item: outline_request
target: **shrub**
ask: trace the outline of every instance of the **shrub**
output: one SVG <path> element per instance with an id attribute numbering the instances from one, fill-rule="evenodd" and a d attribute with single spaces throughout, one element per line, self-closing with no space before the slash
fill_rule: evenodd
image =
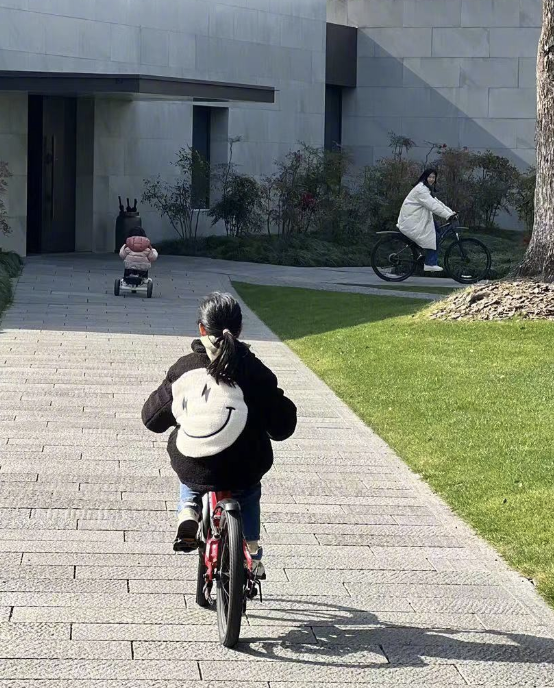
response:
<path id="1" fill-rule="evenodd" d="M 0 315 L 10 304 L 12 300 L 13 296 L 13 289 L 12 285 L 11 280 L 6 270 L 0 264 Z"/>
<path id="2" fill-rule="evenodd" d="M 193 188 L 193 175 L 201 175 L 204 179 L 207 175 L 208 164 L 195 150 L 189 147 L 180 149 L 177 154 L 177 159 L 174 164 L 178 171 L 176 179 L 172 182 L 165 181 L 159 177 L 144 180 L 145 187 L 142 197 L 142 201 L 158 211 L 162 217 L 166 217 L 182 241 L 196 241 L 200 215 Z"/>
<path id="3" fill-rule="evenodd" d="M 228 236 L 239 237 L 260 231 L 262 222 L 261 211 L 262 196 L 259 184 L 254 178 L 238 173 L 232 160 L 233 156 L 233 145 L 241 139 L 239 138 L 230 139 L 230 150 L 228 163 L 222 166 L 214 176 L 214 180 L 219 187 L 220 198 L 210 209 L 208 214 L 212 219 L 212 226 L 222 219 Z"/>
<path id="4" fill-rule="evenodd" d="M 23 261 L 19 255 L 12 251 L 4 252 L 0 247 L 0 269 L 3 269 L 7 273 L 10 278 L 15 278 L 19 276 L 23 265 Z"/>
<path id="5" fill-rule="evenodd" d="M 525 172 L 519 175 L 515 189 L 512 197 L 512 201 L 518 215 L 519 220 L 523 223 L 526 234 L 530 237 L 534 224 L 534 209 L 536 181 L 536 169 L 532 167 Z"/>
<path id="6" fill-rule="evenodd" d="M 462 224 L 474 227 L 491 228 L 496 227 L 496 220 L 500 209 L 510 213 L 514 190 L 517 186 L 519 174 L 517 169 L 508 159 L 488 151 L 481 153 L 472 152 L 468 150 L 441 146 L 438 150 L 438 157 L 434 164 L 440 172 L 437 187 L 439 198 L 459 214 Z"/>
<path id="7" fill-rule="evenodd" d="M 7 163 L 0 161 L 0 232 L 4 234 L 9 234 L 11 230 L 7 221 L 7 211 L 3 197 L 7 191 L 7 180 L 12 176 L 9 170 Z"/>
<path id="8" fill-rule="evenodd" d="M 277 163 L 277 173 L 264 179 L 262 195 L 267 227 L 275 226 L 282 237 L 286 238 L 294 234 L 304 234 L 321 228 L 320 220 L 332 209 L 336 207 L 342 194 L 344 176 L 349 166 L 349 157 L 342 151 L 328 151 L 301 144 L 301 148 L 288 154 L 285 158 Z"/>
<path id="9" fill-rule="evenodd" d="M 358 179 L 356 194 L 358 195 L 360 204 L 362 210 L 361 214 L 368 218 L 369 224 L 372 230 L 377 231 L 388 229 L 395 226 L 403 201 L 414 185 L 422 170 L 420 163 L 407 159 L 407 152 L 415 145 L 413 141 L 404 137 L 399 137 L 390 131 L 389 136 L 389 146 L 392 150 L 392 157 L 379 160 L 376 165 L 365 167 Z"/>
<path id="10" fill-rule="evenodd" d="M 474 172 L 476 164 L 475 154 L 465 149 L 441 147 L 438 153 L 438 157 L 433 164 L 438 169 L 437 192 L 439 197 L 446 205 L 458 213 L 462 224 L 474 225 L 476 216 L 475 201 L 475 183 Z"/>
<path id="11" fill-rule="evenodd" d="M 500 209 L 510 213 L 511 209 L 511 203 L 520 175 L 516 167 L 506 158 L 495 154 L 489 150 L 474 156 L 476 168 L 475 203 L 477 225 L 486 228 L 496 227 L 496 220 Z"/>
<path id="12" fill-rule="evenodd" d="M 347 266 L 358 267 L 370 265 L 370 255 L 375 237 L 368 237 L 366 241 L 344 246 L 318 238 L 318 235 L 307 235 L 293 235 L 286 238 L 274 235 L 270 237 L 265 235 L 241 237 L 213 237 L 199 238 L 195 248 L 189 243 L 178 240 L 158 242 L 157 246 L 162 254 L 204 256 L 217 259 L 241 261 L 279 265 L 287 265 L 303 267 L 336 267 Z"/>
<path id="13" fill-rule="evenodd" d="M 261 219 L 259 213 L 259 208 L 261 197 L 259 186 L 255 179 L 232 171 L 225 185 L 225 191 L 220 199 L 211 208 L 208 214 L 212 219 L 212 225 L 223 219 L 228 236 L 240 237 L 261 230 Z"/>
<path id="14" fill-rule="evenodd" d="M 13 293 L 12 278 L 19 276 L 22 268 L 23 262 L 20 256 L 13 252 L 3 252 L 0 248 L 0 316 L 5 309 L 10 305 L 13 298 Z"/>

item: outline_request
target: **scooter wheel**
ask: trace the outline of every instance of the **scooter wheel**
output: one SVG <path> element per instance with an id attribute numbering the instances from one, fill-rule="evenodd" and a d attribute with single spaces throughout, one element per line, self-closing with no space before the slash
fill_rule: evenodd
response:
<path id="1" fill-rule="evenodd" d="M 116 279 L 114 283 L 114 294 L 115 296 L 119 296 L 120 292 L 120 279 Z"/>
<path id="2" fill-rule="evenodd" d="M 149 281 L 147 285 L 147 298 L 152 298 L 153 290 L 153 282 L 151 281 Z"/>

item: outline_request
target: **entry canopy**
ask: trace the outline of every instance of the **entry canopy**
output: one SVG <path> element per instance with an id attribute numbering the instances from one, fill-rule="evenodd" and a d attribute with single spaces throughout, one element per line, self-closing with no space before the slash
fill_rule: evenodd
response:
<path id="1" fill-rule="evenodd" d="M 23 92 L 39 95 L 60 96 L 108 96 L 129 99 L 151 99 L 213 101 L 219 102 L 238 101 L 265 103 L 274 103 L 275 91 L 273 87 L 187 79 L 183 78 L 135 74 L 110 74 L 55 72 L 0 71 L 0 91 Z"/>

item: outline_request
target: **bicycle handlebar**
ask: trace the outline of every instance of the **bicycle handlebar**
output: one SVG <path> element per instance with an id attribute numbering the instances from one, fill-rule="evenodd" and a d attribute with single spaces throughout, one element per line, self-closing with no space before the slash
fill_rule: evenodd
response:
<path id="1" fill-rule="evenodd" d="M 459 218 L 458 214 L 453 214 L 444 225 L 439 225 L 439 228 L 442 229 L 447 227 L 451 225 L 454 221 L 459 219 Z"/>

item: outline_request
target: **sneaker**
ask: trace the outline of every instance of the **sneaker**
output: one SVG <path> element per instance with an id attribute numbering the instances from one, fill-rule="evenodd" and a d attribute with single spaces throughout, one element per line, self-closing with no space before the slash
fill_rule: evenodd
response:
<path id="1" fill-rule="evenodd" d="M 193 507 L 185 507 L 178 513 L 178 528 L 176 537 L 173 544 L 173 550 L 177 552 L 189 552 L 197 549 L 198 545 L 197 537 L 200 518 L 199 514 Z"/>
<path id="2" fill-rule="evenodd" d="M 429 265 L 425 264 L 424 267 L 424 271 L 427 272 L 443 272 L 443 268 L 438 265 Z"/>
<path id="3" fill-rule="evenodd" d="M 253 576 L 260 580 L 266 580 L 266 575 L 265 568 L 261 560 L 263 555 L 263 548 L 259 546 L 257 542 L 253 543 L 249 542 L 248 547 L 252 560 L 252 572 Z"/>

